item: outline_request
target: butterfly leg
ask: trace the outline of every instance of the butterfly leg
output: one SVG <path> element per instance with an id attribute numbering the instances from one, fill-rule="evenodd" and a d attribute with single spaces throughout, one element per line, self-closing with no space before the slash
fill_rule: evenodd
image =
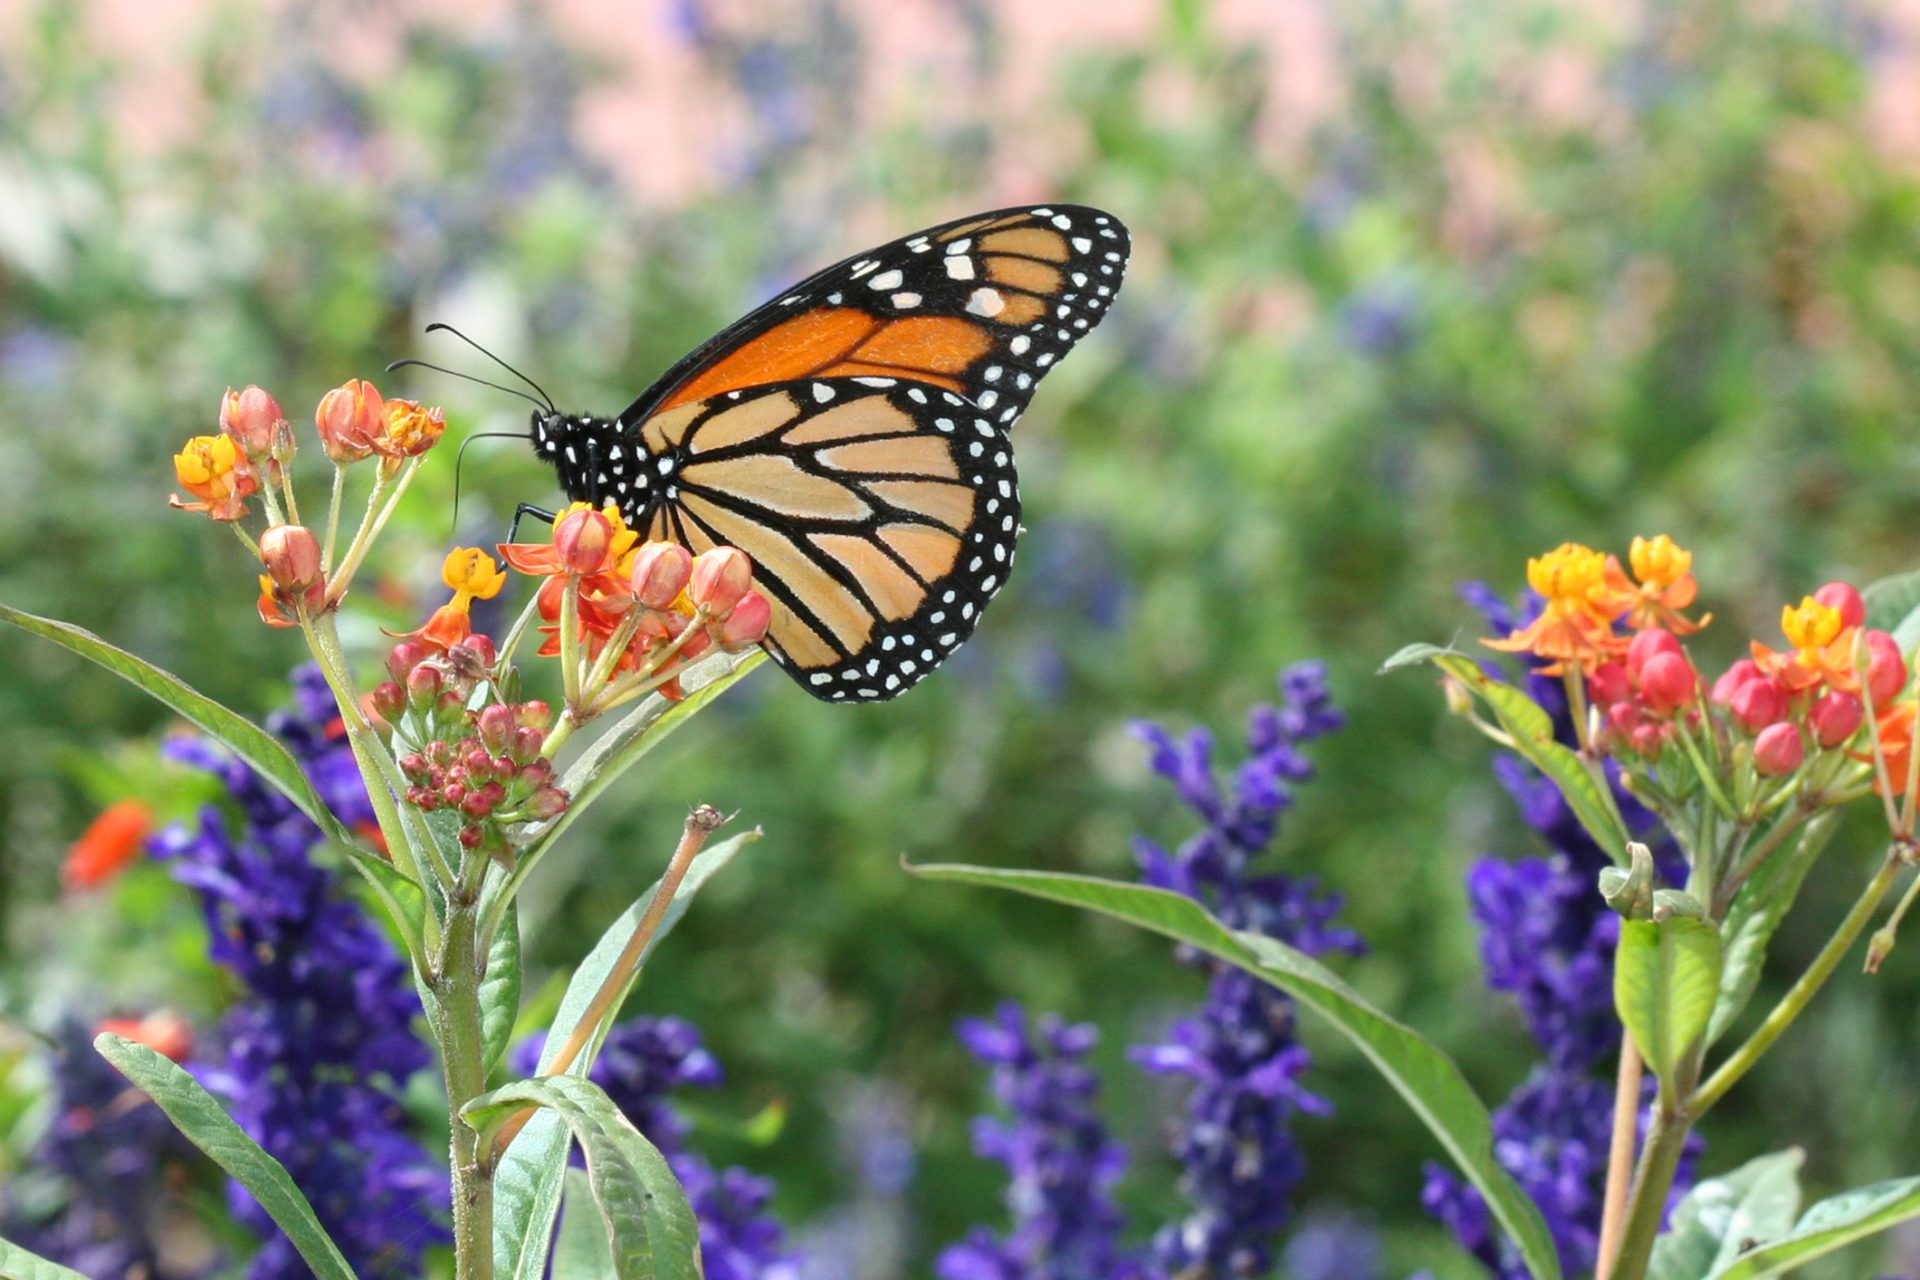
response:
<path id="1" fill-rule="evenodd" d="M 510 526 L 506 541 L 511 544 L 516 541 L 517 527 L 524 516 L 532 516 L 551 525 L 556 517 L 554 512 L 526 503 L 522 503 L 517 506 L 515 514 Z"/>

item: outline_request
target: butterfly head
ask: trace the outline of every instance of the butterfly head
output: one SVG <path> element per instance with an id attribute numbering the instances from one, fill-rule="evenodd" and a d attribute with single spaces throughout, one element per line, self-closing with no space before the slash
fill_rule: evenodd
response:
<path id="1" fill-rule="evenodd" d="M 617 420 L 536 410 L 531 417 L 530 434 L 536 456 L 554 467 L 568 500 L 596 503 L 615 502 L 631 517 L 637 517 L 646 480 L 634 447 Z"/>

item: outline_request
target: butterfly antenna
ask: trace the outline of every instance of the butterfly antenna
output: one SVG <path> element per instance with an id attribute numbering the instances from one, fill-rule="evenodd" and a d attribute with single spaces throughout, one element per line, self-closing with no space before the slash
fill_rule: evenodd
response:
<path id="1" fill-rule="evenodd" d="M 467 344 L 526 383 L 544 400 L 549 412 L 559 413 L 548 393 L 529 377 L 454 327 L 442 322 L 435 322 L 426 326 L 426 332 L 446 331 Z"/>
<path id="2" fill-rule="evenodd" d="M 475 433 L 462 442 L 456 454 L 455 486 L 450 521 L 450 532 L 458 527 L 457 520 L 461 488 L 460 483 L 461 470 L 466 450 L 477 440 L 490 438 L 531 439 L 526 433 L 493 432 L 491 433 Z"/>
<path id="3" fill-rule="evenodd" d="M 413 358 L 406 358 L 392 362 L 385 367 L 388 373 L 404 367 L 421 367 L 503 391 L 526 399 L 536 407 L 551 412 L 555 412 L 551 402 L 543 402 L 519 389 Z"/>

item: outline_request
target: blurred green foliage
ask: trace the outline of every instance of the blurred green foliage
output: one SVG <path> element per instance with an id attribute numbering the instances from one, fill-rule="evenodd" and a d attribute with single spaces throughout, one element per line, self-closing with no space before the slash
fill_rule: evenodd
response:
<path id="1" fill-rule="evenodd" d="M 902 1208 L 911 1259 L 997 1213 L 995 1172 L 967 1150 L 981 1083 L 950 1037 L 951 1020 L 1010 995 L 1102 1025 L 1114 1122 L 1138 1153 L 1126 1193 L 1149 1221 L 1164 1216 L 1170 1170 L 1156 1154 L 1170 1103 L 1121 1061 L 1121 1046 L 1199 995 L 1159 944 L 1034 904 L 911 882 L 899 856 L 1130 873 L 1129 832 L 1183 835 L 1124 727 L 1129 716 L 1231 729 L 1288 661 L 1323 656 L 1350 717 L 1290 820 L 1285 865 L 1338 887 L 1375 952 L 1349 970 L 1369 995 L 1442 1040 L 1494 1099 L 1525 1073 L 1530 1047 L 1507 1006 L 1482 990 L 1459 877 L 1473 855 L 1530 851 L 1474 740 L 1419 675 L 1372 673 L 1398 645 L 1475 627 L 1452 589 L 1469 576 L 1517 589 L 1525 556 L 1570 538 L 1620 550 L 1633 533 L 1669 532 L 1691 549 L 1715 624 L 1695 648 L 1725 662 L 1806 589 L 1910 566 L 1920 470 L 1918 171 L 1875 140 L 1870 104 L 1919 62 L 1881 56 L 1867 10 L 1698 0 L 1622 13 L 1582 4 L 1328 5 L 1322 67 L 1227 35 L 1200 0 L 1173 0 L 1136 47 L 1090 46 L 1055 59 L 1040 109 L 1003 117 L 988 94 L 871 120 L 849 107 L 863 81 L 864 5 L 820 6 L 817 29 L 675 29 L 743 119 L 714 188 L 673 203 L 639 203 L 575 140 L 579 99 L 609 72 L 527 6 L 499 31 L 406 20 L 401 68 L 360 79 L 329 63 L 313 12 L 219 9 L 193 51 L 200 122 L 186 143 L 142 150 L 102 106 L 117 69 L 90 41 L 83 6 L 43 5 L 0 56 L 0 597 L 88 625 L 247 710 L 274 704 L 296 648 L 255 623 L 245 554 L 206 523 L 165 510 L 170 450 L 210 426 L 222 387 L 259 381 L 300 421 L 323 390 L 351 375 L 447 404 L 457 433 L 520 429 L 514 404 L 474 386 L 377 371 L 399 354 L 469 360 L 419 334 L 440 318 L 496 343 L 575 409 L 607 409 L 779 282 L 859 247 L 852 223 L 898 230 L 1014 199 L 994 177 L 1042 138 L 1047 193 L 1114 209 L 1140 246 L 1113 318 L 1054 379 L 1018 431 L 1028 526 L 1019 571 L 972 646 L 910 699 L 861 711 L 826 708 L 766 672 L 676 740 L 531 888 L 532 989 L 574 958 L 659 867 L 687 803 L 737 808 L 769 836 L 711 890 L 648 976 L 638 1002 L 694 1018 L 731 1074 L 706 1120 L 716 1151 L 778 1178 L 783 1213 L 801 1223 L 858 1192 L 858 1135 L 896 1112 L 920 1158 Z M 184 777 L 119 744 L 165 731 L 156 710 L 110 679 L 16 635 L 0 641 L 0 831 L 0 1012 L 38 1026 L 62 1003 L 213 1011 L 223 996 L 193 952 L 193 915 L 148 871 L 95 900 L 57 897 L 58 858 L 95 806 L 132 791 L 190 806 Z M 1798 1140 L 1817 1191 L 1912 1171 L 1915 965 L 1899 953 L 1875 981 L 1843 980 L 1711 1127 L 1710 1170 Z M 1393 1266 L 1467 1275 L 1416 1203 L 1427 1139 L 1347 1051 L 1307 1027 L 1337 1119 L 1304 1123 L 1313 1201 L 1363 1208 L 1387 1230 Z M 354 616 L 362 655 L 427 605 L 444 546 L 499 537 L 515 502 L 551 498 L 552 479 L 510 441 L 467 454 L 455 524 L 452 457 L 423 474 Z M 1812 951 L 1865 872 L 1866 831 L 1829 860 L 1779 942 L 1776 974 Z M 991 85 L 1010 37 L 990 9 L 954 5 L 979 80 Z M 1300 95 L 1330 77 L 1332 103 L 1297 119 Z M 789 1119 L 772 1141 L 748 1120 L 777 1104 Z"/>

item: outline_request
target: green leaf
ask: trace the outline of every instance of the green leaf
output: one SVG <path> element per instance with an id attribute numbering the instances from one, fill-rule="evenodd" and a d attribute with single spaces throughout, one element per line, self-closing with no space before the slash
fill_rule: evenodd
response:
<path id="1" fill-rule="evenodd" d="M 516 906 L 509 904 L 487 954 L 485 972 L 478 989 L 484 1050 L 483 1072 L 489 1075 L 503 1059 L 510 1044 L 518 1015 L 522 983 L 522 963 Z"/>
<path id="2" fill-rule="evenodd" d="M 1441 657 L 1458 654 L 1459 650 L 1418 642 L 1405 646 L 1387 659 L 1378 670 L 1377 674 L 1385 674 L 1404 668 L 1432 662 Z"/>
<path id="3" fill-rule="evenodd" d="M 182 1068 L 154 1050 L 110 1033 L 103 1033 L 94 1039 L 95 1048 L 160 1107 L 180 1132 L 251 1193 L 260 1206 L 285 1233 L 319 1280 L 355 1280 L 353 1271 L 314 1214 L 313 1209 L 280 1162 L 259 1147 L 222 1109 L 217 1101 Z"/>
<path id="4" fill-rule="evenodd" d="M 584 1171 L 570 1168 L 567 1172 L 564 1207 L 553 1251 L 552 1280 L 611 1280 L 614 1275 L 613 1261 L 605 1232 L 601 1229 L 588 1178 Z"/>
<path id="5" fill-rule="evenodd" d="M 1493 678 L 1474 661 L 1455 652 L 1436 650 L 1404 658 L 1408 662 L 1426 658 L 1455 678 L 1484 703 L 1513 742 L 1514 749 L 1556 784 L 1582 826 L 1618 866 L 1626 864 L 1626 845 L 1630 838 L 1611 792 L 1574 751 L 1555 740 L 1552 718 L 1521 690 Z M 1390 661 L 1398 661 L 1421 646 L 1412 646 Z"/>
<path id="6" fill-rule="evenodd" d="M 1893 632 L 1920 609 L 1920 569 L 1880 578 L 1866 587 L 1861 594 L 1866 608 L 1865 627 Z"/>
<path id="7" fill-rule="evenodd" d="M 560 1206 L 568 1145 L 566 1127 L 549 1112 L 537 1112 L 501 1156 L 495 1172 L 494 1252 L 496 1276 L 503 1280 L 539 1280 L 544 1275 L 555 1215 Z M 573 975 L 556 1011 L 542 1056 L 541 1068 L 548 1066 L 588 1008 L 659 886 L 657 882 L 611 924 Z M 695 857 L 644 954 L 636 974 L 687 909 L 697 892 L 748 842 L 761 836 L 757 829 L 708 846 Z M 576 1059 L 568 1074 L 584 1076 L 598 1053 L 597 1039 Z"/>
<path id="8" fill-rule="evenodd" d="M 118 675 L 182 716 L 235 754 L 319 826 L 326 836 L 346 851 L 412 939 L 419 938 L 424 907 L 418 887 L 381 858 L 361 847 L 355 835 L 343 826 L 314 789 L 290 751 L 272 735 L 234 711 L 198 692 L 179 678 L 77 626 L 24 612 L 0 603 L 0 620 L 52 641 Z"/>
<path id="9" fill-rule="evenodd" d="M 1615 999 L 1619 1015 L 1647 1063 L 1664 1083 L 1672 1083 L 1677 1068 L 1708 1028 L 1718 993 L 1722 963 L 1718 931 L 1703 920 L 1677 915 L 1662 922 L 1623 920 L 1615 967 Z"/>
<path id="10" fill-rule="evenodd" d="M 1728 1174 L 1700 1182 L 1672 1210 L 1669 1230 L 1657 1240 L 1646 1280 L 1702 1280 L 1713 1271 L 1736 1260 L 1744 1244 L 1778 1238 L 1790 1230 L 1801 1203 L 1798 1175 L 1805 1154 L 1797 1148 L 1757 1158 Z"/>
<path id="11" fill-rule="evenodd" d="M 88 1280 L 85 1275 L 35 1254 L 0 1237 L 0 1280 Z"/>
<path id="12" fill-rule="evenodd" d="M 337 842 L 351 847 L 356 840 L 322 801 L 289 751 L 274 737 L 255 724 L 190 687 L 179 678 L 75 625 L 26 613 L 0 603 L 0 619 L 60 645 L 118 675 L 173 710 L 225 746 L 280 791 Z"/>
<path id="13" fill-rule="evenodd" d="M 1709 1046 L 1719 1039 L 1742 1014 L 1761 979 L 1767 948 L 1782 919 L 1791 908 L 1805 878 L 1837 828 L 1831 813 L 1813 819 L 1789 846 L 1774 851 L 1735 896 L 1722 925 L 1724 956 L 1718 996 L 1706 1037 Z"/>
<path id="14" fill-rule="evenodd" d="M 1787 1236 L 1740 1254 L 1738 1258 L 1710 1273 L 1707 1280 L 1760 1280 L 1785 1273 L 1813 1259 L 1920 1216 L 1920 1178 L 1907 1178 L 1861 1188 L 1818 1202 L 1809 1208 Z"/>
<path id="15" fill-rule="evenodd" d="M 516 1082 L 474 1100 L 462 1108 L 461 1117 L 480 1134 L 482 1159 L 487 1159 L 493 1138 L 506 1120 L 531 1106 L 546 1108 L 563 1118 L 585 1155 L 590 1187 L 604 1223 L 617 1280 L 700 1280 L 698 1225 L 684 1192 L 664 1158 L 596 1084 L 576 1076 L 562 1075 Z"/>
<path id="16" fill-rule="evenodd" d="M 1359 1048 L 1422 1120 L 1489 1205 L 1536 1280 L 1559 1280 L 1556 1249 L 1538 1209 L 1494 1158 L 1489 1113 L 1448 1056 L 1422 1036 L 1374 1008 L 1335 974 L 1303 953 L 1264 936 L 1228 929 L 1190 898 L 1162 890 L 1083 876 L 950 865 L 910 867 L 926 878 L 1012 890 L 1056 902 L 1091 909 L 1184 942 L 1275 985 L 1326 1018 Z"/>

